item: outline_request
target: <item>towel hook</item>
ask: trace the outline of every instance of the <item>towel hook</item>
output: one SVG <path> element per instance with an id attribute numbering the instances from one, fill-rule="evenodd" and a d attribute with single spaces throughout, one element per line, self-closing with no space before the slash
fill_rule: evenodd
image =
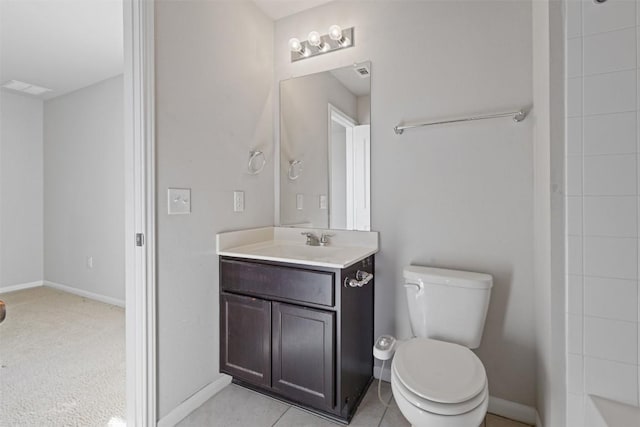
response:
<path id="1" fill-rule="evenodd" d="M 289 163 L 288 174 L 288 178 L 293 181 L 298 179 L 300 177 L 302 170 L 302 161 L 300 160 L 290 160 Z"/>
<path id="2" fill-rule="evenodd" d="M 249 152 L 249 158 L 247 168 L 247 172 L 251 175 L 256 175 L 260 173 L 264 168 L 266 164 L 266 160 L 265 156 L 263 152 L 259 150 L 254 150 Z M 261 157 L 261 161 L 257 167 L 254 162 Z"/>

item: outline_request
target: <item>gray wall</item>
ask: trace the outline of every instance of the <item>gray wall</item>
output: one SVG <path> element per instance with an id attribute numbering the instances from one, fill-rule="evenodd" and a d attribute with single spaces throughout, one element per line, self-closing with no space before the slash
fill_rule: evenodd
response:
<path id="1" fill-rule="evenodd" d="M 328 163 L 328 104 L 331 104 L 355 120 L 358 116 L 357 105 L 357 97 L 330 73 L 319 73 L 299 79 L 284 81 L 280 87 L 282 110 L 280 129 L 282 137 L 281 142 L 280 173 L 282 178 L 280 182 L 280 224 L 287 225 L 305 223 L 317 228 L 327 228 L 329 223 L 328 209 L 320 209 L 319 197 L 323 194 L 328 196 L 329 190 Z M 298 180 L 289 180 L 287 176 L 289 160 L 303 160 L 302 171 Z M 303 210 L 296 209 L 296 194 L 304 194 Z"/>
<path id="2" fill-rule="evenodd" d="M 531 118 L 533 125 L 534 168 L 534 268 L 536 351 L 537 409 L 543 426 L 550 427 L 566 425 L 565 416 L 565 361 L 564 306 L 565 302 L 564 287 L 564 202 L 562 193 L 564 168 L 563 67 L 562 53 L 563 45 L 561 2 L 555 0 L 533 1 L 533 108 Z"/>
<path id="3" fill-rule="evenodd" d="M 275 81 L 372 60 L 372 140 L 372 229 L 380 232 L 381 249 L 376 262 L 376 311 L 375 334 L 392 333 L 404 338 L 411 334 L 402 280 L 402 267 L 411 263 L 492 273 L 495 281 L 482 345 L 477 351 L 487 370 L 492 396 L 535 406 L 536 378 L 532 267 L 533 249 L 533 164 L 530 120 L 517 125 L 509 119 L 427 128 L 396 136 L 392 129 L 399 121 L 414 121 L 515 108 L 532 104 L 532 50 L 531 3 L 527 1 L 442 2 L 335 2 L 275 22 Z M 354 48 L 291 64 L 286 43 L 291 36 L 303 39 L 313 29 L 323 32 L 332 24 L 356 28 Z"/>
<path id="4" fill-rule="evenodd" d="M 0 288 L 39 281 L 43 279 L 43 134 L 43 104 L 41 100 L 10 93 L 3 90 L 0 94 L 1 123 L 0 128 L 0 209 Z"/>
<path id="5" fill-rule="evenodd" d="M 218 264 L 215 248 L 215 234 L 220 231 L 270 225 L 274 223 L 273 206 L 273 24 L 252 2 L 158 1 L 156 5 L 156 43 L 158 278 L 158 360 L 159 418 L 163 417 L 186 399 L 219 377 Z M 167 216 L 167 187 L 191 188 L 192 211 L 190 215 Z M 255 175 L 246 174 L 249 151 L 255 147 L 266 152 L 267 164 L 262 173 Z M 245 191 L 245 212 L 233 213 L 233 190 Z"/>
<path id="6" fill-rule="evenodd" d="M 96 84 L 44 102 L 44 276 L 46 280 L 123 302 L 125 297 L 124 278 L 124 185 L 123 76 L 118 76 Z M 95 261 L 93 269 L 88 268 L 87 259 L 91 255 Z"/>

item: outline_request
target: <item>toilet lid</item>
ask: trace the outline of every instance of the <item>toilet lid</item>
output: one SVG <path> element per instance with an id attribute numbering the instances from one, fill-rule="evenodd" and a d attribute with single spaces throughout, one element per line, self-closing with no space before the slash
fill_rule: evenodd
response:
<path id="1" fill-rule="evenodd" d="M 399 379 L 408 390 L 425 399 L 441 403 L 459 403 L 472 399 L 482 392 L 486 384 L 486 373 L 484 367 L 478 357 L 469 349 L 460 345 L 426 338 L 414 338 L 401 345 L 396 352 L 393 362 L 393 367 Z"/>

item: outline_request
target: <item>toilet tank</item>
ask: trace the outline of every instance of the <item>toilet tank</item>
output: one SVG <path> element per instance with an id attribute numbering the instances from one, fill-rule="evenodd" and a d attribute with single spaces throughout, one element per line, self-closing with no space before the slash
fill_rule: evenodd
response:
<path id="1" fill-rule="evenodd" d="M 483 333 L 493 280 L 491 275 L 481 273 L 416 266 L 409 266 L 404 269 L 405 286 L 411 324 L 413 332 L 416 337 L 425 337 L 459 344 L 472 349 L 479 347 Z"/>

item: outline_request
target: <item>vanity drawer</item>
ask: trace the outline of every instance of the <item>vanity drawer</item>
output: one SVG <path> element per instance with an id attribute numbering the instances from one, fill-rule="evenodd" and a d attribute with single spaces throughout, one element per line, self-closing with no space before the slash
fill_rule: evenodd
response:
<path id="1" fill-rule="evenodd" d="M 327 306 L 334 307 L 334 273 L 281 266 L 268 265 L 257 263 L 226 259 L 221 259 L 220 266 L 220 281 L 222 290 L 252 295 L 269 297 L 292 301 L 297 301 Z"/>

